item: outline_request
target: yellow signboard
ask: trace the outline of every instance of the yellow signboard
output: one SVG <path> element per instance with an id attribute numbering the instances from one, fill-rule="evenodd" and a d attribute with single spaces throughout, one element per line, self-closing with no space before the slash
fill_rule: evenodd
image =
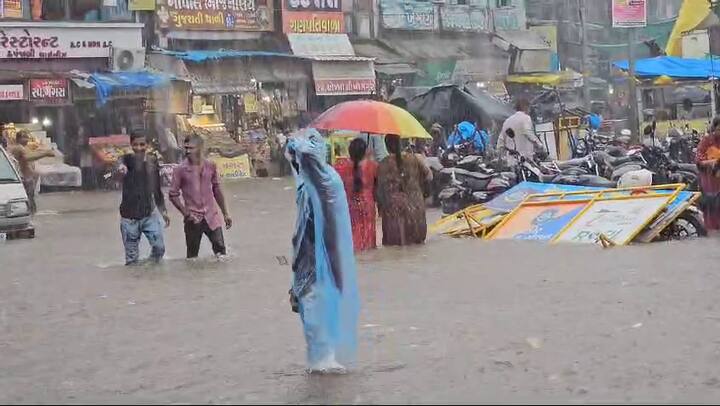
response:
<path id="1" fill-rule="evenodd" d="M 156 7 L 156 0 L 129 0 L 128 6 L 130 11 L 154 11 Z"/>
<path id="2" fill-rule="evenodd" d="M 249 156 L 246 154 L 233 158 L 215 157 L 209 159 L 216 164 L 219 177 L 222 179 L 239 179 L 251 177 L 251 166 Z"/>

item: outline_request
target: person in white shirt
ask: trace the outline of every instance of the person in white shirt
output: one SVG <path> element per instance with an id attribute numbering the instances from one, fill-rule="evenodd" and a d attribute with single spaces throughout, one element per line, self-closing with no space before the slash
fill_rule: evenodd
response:
<path id="1" fill-rule="evenodd" d="M 528 114 L 530 107 L 529 101 L 520 98 L 515 105 L 516 113 L 507 118 L 504 123 L 498 139 L 497 148 L 498 152 L 504 154 L 508 151 L 516 151 L 521 155 L 527 158 L 532 158 L 536 150 L 543 149 L 542 141 L 535 135 L 532 119 Z M 512 129 L 514 136 L 508 135 L 508 129 Z"/>

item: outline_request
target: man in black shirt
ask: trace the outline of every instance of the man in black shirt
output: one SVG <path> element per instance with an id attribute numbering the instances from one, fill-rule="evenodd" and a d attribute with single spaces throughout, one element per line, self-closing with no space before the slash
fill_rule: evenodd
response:
<path id="1" fill-rule="evenodd" d="M 153 156 L 146 154 L 147 144 L 147 139 L 144 133 L 134 132 L 131 136 L 132 154 L 127 154 L 120 158 L 118 171 L 123 175 L 122 201 L 120 206 L 121 224 L 121 232 L 125 250 L 126 265 L 134 265 L 138 263 L 139 255 L 139 242 L 143 233 L 148 240 L 152 249 L 150 258 L 156 262 L 161 260 L 165 252 L 162 223 L 155 210 L 157 208 L 164 221 L 166 228 L 170 224 L 161 187 L 161 181 L 158 162 Z"/>

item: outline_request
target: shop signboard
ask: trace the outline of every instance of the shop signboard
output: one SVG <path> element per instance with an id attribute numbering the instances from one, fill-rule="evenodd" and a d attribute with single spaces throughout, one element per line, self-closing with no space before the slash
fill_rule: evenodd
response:
<path id="1" fill-rule="evenodd" d="M 209 159 L 216 164 L 218 175 L 221 179 L 239 179 L 252 177 L 250 161 L 248 154 L 244 154 L 235 158 L 215 157 Z"/>
<path id="2" fill-rule="evenodd" d="M 612 22 L 614 28 L 637 28 L 646 27 L 647 23 L 647 0 L 613 0 L 612 5 Z"/>
<path id="3" fill-rule="evenodd" d="M 557 237 L 556 242 L 588 243 L 592 244 L 597 243 L 601 235 L 618 245 L 624 245 L 630 242 L 668 203 L 672 198 L 669 194 L 664 196 L 640 197 L 632 199 L 594 201 L 589 208 L 585 211 L 565 230 Z"/>
<path id="4" fill-rule="evenodd" d="M 431 1 L 404 0 L 381 0 L 380 5 L 382 24 L 383 28 L 389 29 L 406 30 L 431 31 L 437 28 L 434 5 Z"/>
<path id="5" fill-rule="evenodd" d="M 155 11 L 156 5 L 156 0 L 129 0 L 129 9 L 132 11 Z"/>
<path id="6" fill-rule="evenodd" d="M 69 88 L 67 79 L 58 78 L 60 79 L 30 79 L 29 82 L 30 100 L 51 104 L 61 104 L 67 102 L 68 98 L 68 88 Z"/>
<path id="7" fill-rule="evenodd" d="M 0 15 L 2 18 L 13 19 L 23 19 L 23 0 L 0 0 L 0 6 L 1 10 Z"/>
<path id="8" fill-rule="evenodd" d="M 288 33 L 296 33 L 300 34 L 309 33 L 315 33 L 336 34 L 345 32 L 344 16 L 342 10 L 341 0 L 283 0 L 282 20 L 283 22 L 283 32 Z"/>
<path id="9" fill-rule="evenodd" d="M 456 67 L 457 61 L 456 59 L 441 59 L 439 60 L 432 60 L 419 65 L 421 71 L 420 75 L 416 80 L 416 84 L 419 86 L 434 86 L 440 84 L 447 83 L 451 81 Z"/>
<path id="10" fill-rule="evenodd" d="M 559 233 L 588 205 L 588 201 L 580 202 L 557 201 L 539 205 L 522 206 L 512 213 L 508 219 L 497 227 L 487 238 L 491 239 L 507 239 L 541 241 L 550 241 Z"/>
<path id="11" fill-rule="evenodd" d="M 0 86 L 0 101 L 6 101 L 21 100 L 25 99 L 24 92 L 24 86 L 21 84 L 5 84 Z"/>
<path id="12" fill-rule="evenodd" d="M 526 15 L 525 8 L 520 5 L 513 5 L 515 6 L 497 8 L 493 10 L 493 17 L 494 27 L 496 31 L 509 31 L 524 30 L 526 27 Z"/>
<path id="13" fill-rule="evenodd" d="M 324 96 L 331 95 L 363 95 L 375 93 L 375 79 L 371 78 L 359 78 L 357 79 L 315 79 L 316 94 Z"/>
<path id="14" fill-rule="evenodd" d="M 157 12 L 156 12 L 160 28 L 179 31 L 196 30 L 231 31 L 273 31 L 273 9 L 271 0 L 157 0 Z"/>
<path id="15" fill-rule="evenodd" d="M 487 9 L 473 6 L 463 5 L 453 5 L 449 4 L 442 7 L 440 11 L 443 31 L 488 32 L 490 27 Z"/>
<path id="16" fill-rule="evenodd" d="M 7 22 L 0 24 L 0 59 L 54 59 L 77 58 L 108 58 L 112 47 L 127 49 L 142 49 L 142 24 L 130 23 L 113 23 L 79 24 L 75 27 L 45 25 L 39 26 L 28 23 Z"/>

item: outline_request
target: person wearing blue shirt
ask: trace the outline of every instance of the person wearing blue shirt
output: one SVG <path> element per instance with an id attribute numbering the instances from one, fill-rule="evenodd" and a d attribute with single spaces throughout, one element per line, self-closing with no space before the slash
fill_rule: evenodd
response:
<path id="1" fill-rule="evenodd" d="M 463 143 L 469 143 L 472 145 L 476 152 L 484 152 L 489 142 L 489 137 L 486 131 L 479 129 L 474 125 L 466 120 L 457 125 L 456 129 L 450 136 L 448 140 L 448 148 L 454 148 Z"/>

